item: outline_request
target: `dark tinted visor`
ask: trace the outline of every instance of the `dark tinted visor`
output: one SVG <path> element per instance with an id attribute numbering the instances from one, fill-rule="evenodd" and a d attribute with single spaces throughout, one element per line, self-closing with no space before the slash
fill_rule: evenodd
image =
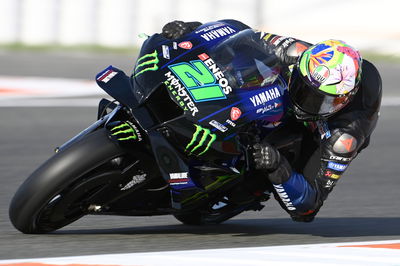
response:
<path id="1" fill-rule="evenodd" d="M 293 71 L 289 87 L 289 91 L 290 97 L 294 105 L 295 105 L 301 110 L 309 114 L 316 115 L 330 115 L 344 107 L 347 103 L 350 96 L 349 94 L 344 96 L 334 95 L 330 95 L 322 92 L 315 89 L 309 85 L 300 77 L 298 72 L 296 68 Z"/>

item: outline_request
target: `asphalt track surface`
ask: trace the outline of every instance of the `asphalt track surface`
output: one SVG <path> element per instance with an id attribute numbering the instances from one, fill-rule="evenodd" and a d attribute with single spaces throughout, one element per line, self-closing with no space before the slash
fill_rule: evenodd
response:
<path id="1" fill-rule="evenodd" d="M 382 107 L 380 120 L 369 147 L 356 158 L 331 194 L 314 222 L 307 224 L 292 222 L 274 200 L 267 201 L 265 209 L 260 212 L 250 212 L 244 213 L 220 225 L 199 227 L 182 225 L 171 216 L 140 217 L 123 217 L 93 216 L 87 217 L 51 234 L 39 235 L 25 235 L 14 229 L 8 218 L 8 206 L 12 196 L 18 187 L 32 171 L 53 154 L 53 149 L 86 127 L 95 120 L 97 109 L 93 107 L 0 107 L 0 259 L 28 258 L 157 251 L 282 245 L 381 240 L 393 240 L 400 239 L 400 183 L 399 179 L 400 117 L 400 105 Z M 120 55 L 97 55 L 19 52 L 13 53 L 0 52 L 0 75 L 72 77 L 89 79 L 105 66 L 113 64 L 129 72 L 134 58 Z M 384 80 L 384 97 L 400 97 L 397 85 L 399 82 L 400 64 L 377 63 Z"/>

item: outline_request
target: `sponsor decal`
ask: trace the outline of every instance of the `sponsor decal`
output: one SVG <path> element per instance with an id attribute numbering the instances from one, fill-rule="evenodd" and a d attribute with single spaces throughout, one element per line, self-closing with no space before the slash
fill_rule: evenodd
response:
<path id="1" fill-rule="evenodd" d="M 195 155 L 194 152 L 197 151 L 197 155 L 195 156 L 199 156 L 202 155 L 207 152 L 212 144 L 216 139 L 216 135 L 211 133 L 211 131 L 198 125 L 194 125 L 196 129 L 196 130 L 193 134 L 192 138 L 188 145 L 186 146 L 185 151 L 189 153 L 189 155 Z"/>
<path id="2" fill-rule="evenodd" d="M 202 32 L 206 32 L 212 30 L 216 28 L 218 28 L 225 25 L 226 24 L 219 23 L 217 24 L 211 25 L 203 28 L 196 31 L 194 32 L 197 34 Z"/>
<path id="3" fill-rule="evenodd" d="M 240 109 L 236 107 L 232 107 L 230 113 L 230 117 L 232 121 L 235 121 L 239 119 L 242 114 L 241 110 Z"/>
<path id="4" fill-rule="evenodd" d="M 121 188 L 121 191 L 127 190 L 133 187 L 134 185 L 139 184 L 146 180 L 146 178 L 144 178 L 148 175 L 144 174 L 139 174 L 141 175 L 136 175 L 132 177 L 132 180 L 125 185 L 125 186 Z"/>
<path id="5" fill-rule="evenodd" d="M 164 82 L 167 88 L 171 93 L 174 97 L 178 103 L 184 110 L 185 111 L 189 111 L 191 112 L 192 116 L 195 116 L 198 111 L 199 111 L 192 99 L 188 94 L 185 87 L 180 83 L 179 79 L 174 76 L 171 72 L 169 72 L 164 75 L 167 77 L 167 81 Z"/>
<path id="6" fill-rule="evenodd" d="M 286 38 L 287 37 L 282 36 L 278 36 L 278 35 L 274 37 L 273 37 L 270 42 L 275 46 L 279 45 L 279 44 L 282 40 Z"/>
<path id="7" fill-rule="evenodd" d="M 219 85 L 220 87 L 221 85 L 223 92 L 226 94 L 228 94 L 233 91 L 232 90 L 231 85 L 230 87 L 228 81 L 225 77 L 222 71 L 218 68 L 216 64 L 207 54 L 203 53 L 203 54 L 197 56 L 200 58 L 213 74 L 217 80 Z"/>
<path id="8" fill-rule="evenodd" d="M 204 40 L 208 41 L 212 41 L 218 39 L 222 37 L 231 35 L 232 34 L 237 32 L 229 26 L 225 26 L 225 27 L 220 28 L 206 32 L 205 33 L 200 35 Z"/>
<path id="9" fill-rule="evenodd" d="M 163 57 L 164 58 L 169 60 L 170 58 L 169 47 L 166 45 L 162 45 Z"/>
<path id="10" fill-rule="evenodd" d="M 156 50 L 152 53 L 143 55 L 142 57 L 138 58 L 136 67 L 134 70 L 134 77 L 136 77 L 145 72 L 150 71 L 154 71 L 158 70 L 158 65 L 157 65 L 159 62 L 157 51 Z"/>
<path id="11" fill-rule="evenodd" d="M 328 170 L 328 171 L 325 172 L 324 176 L 329 177 L 331 177 L 333 173 L 332 172 Z"/>
<path id="12" fill-rule="evenodd" d="M 118 74 L 118 72 L 112 70 L 108 70 L 105 72 L 97 78 L 97 80 L 105 83 L 109 82 L 114 76 Z"/>
<path id="13" fill-rule="evenodd" d="M 272 104 L 265 106 L 261 108 L 257 109 L 256 113 L 259 114 L 259 113 L 263 114 L 273 109 L 274 109 L 274 105 L 270 105 Z"/>
<path id="14" fill-rule="evenodd" d="M 178 47 L 177 42 L 173 42 L 173 49 L 176 50 L 177 50 Z"/>
<path id="15" fill-rule="evenodd" d="M 250 97 L 250 101 L 251 101 L 254 107 L 264 104 L 279 97 L 281 97 L 281 94 L 278 88 L 277 87 L 273 87 L 254 96 Z"/>
<path id="16" fill-rule="evenodd" d="M 288 210 L 292 211 L 296 209 L 291 201 L 284 188 L 283 185 L 279 184 L 277 185 L 273 184 L 273 185 L 275 189 L 282 201 L 284 203 Z"/>
<path id="17" fill-rule="evenodd" d="M 267 33 L 262 31 L 260 31 L 260 39 L 263 39 L 267 41 L 272 35 L 271 33 Z"/>
<path id="18" fill-rule="evenodd" d="M 235 123 L 232 121 L 228 119 L 227 118 L 226 123 L 233 127 L 236 127 L 236 123 Z"/>
<path id="19" fill-rule="evenodd" d="M 327 170 L 324 175 L 324 176 L 334 179 L 339 179 L 340 177 L 340 175 L 335 174 L 331 171 Z"/>
<path id="20" fill-rule="evenodd" d="M 188 172 L 183 172 L 179 173 L 171 173 L 169 174 L 170 178 L 169 183 L 172 185 L 176 185 L 187 184 L 189 181 Z"/>
<path id="21" fill-rule="evenodd" d="M 227 80 L 211 58 L 209 58 L 204 62 L 200 60 L 195 60 L 188 62 L 183 62 L 169 66 L 169 69 L 173 72 L 173 76 L 170 72 L 166 74 L 167 78 L 171 78 L 171 76 L 177 77 L 188 91 L 195 102 L 211 101 L 213 100 L 226 99 L 226 94 L 230 93 L 232 89 L 228 84 Z"/>
<path id="22" fill-rule="evenodd" d="M 220 123 L 215 120 L 211 120 L 209 123 L 209 124 L 217 129 L 222 132 L 226 132 L 228 129 L 227 127 Z"/>
<path id="23" fill-rule="evenodd" d="M 322 121 L 320 120 L 316 122 L 317 127 L 319 131 L 322 140 L 323 138 L 328 139 L 332 136 L 331 135 L 328 124 L 326 121 Z"/>
<path id="24" fill-rule="evenodd" d="M 189 50 L 192 49 L 193 45 L 190 41 L 185 41 L 178 44 L 178 45 L 180 48 Z"/>
<path id="25" fill-rule="evenodd" d="M 263 114 L 282 105 L 281 103 L 273 103 L 275 104 L 270 104 L 262 107 L 262 108 L 257 109 L 256 113 L 259 114 L 259 113 Z"/>
<path id="26" fill-rule="evenodd" d="M 254 32 L 258 34 L 260 40 L 266 37 L 269 33 L 267 33 L 263 31 L 255 29 L 253 29 Z"/>
<path id="27" fill-rule="evenodd" d="M 355 149 L 353 149 L 353 144 L 354 138 L 348 138 L 350 139 L 340 140 L 344 147 L 345 147 L 346 151 L 350 152 Z"/>
<path id="28" fill-rule="evenodd" d="M 316 67 L 312 73 L 311 75 L 314 79 L 320 83 L 322 83 L 326 81 L 329 76 L 330 70 L 329 72 L 329 68 L 323 65 L 319 65 L 321 66 Z"/>
<path id="29" fill-rule="evenodd" d="M 142 141 L 142 138 L 140 132 L 137 127 L 137 126 L 132 123 L 129 121 L 126 122 L 120 125 L 116 126 L 111 129 L 111 135 L 115 136 L 116 137 L 118 141 L 133 140 Z"/>
<path id="30" fill-rule="evenodd" d="M 325 184 L 324 188 L 331 188 L 335 186 L 336 182 L 337 181 L 331 180 L 327 180 L 327 182 Z"/>
<path id="31" fill-rule="evenodd" d="M 281 45 L 284 49 L 289 47 L 295 40 L 296 39 L 290 38 L 286 38 Z"/>
<path id="32" fill-rule="evenodd" d="M 342 171 L 341 172 L 346 170 L 347 166 L 347 165 L 342 164 L 334 162 L 330 162 L 332 161 L 328 162 L 327 168 L 338 171 Z"/>
<path id="33" fill-rule="evenodd" d="M 352 159 L 352 157 L 348 158 L 347 157 L 343 157 L 332 155 L 331 155 L 329 159 L 332 160 L 347 162 L 351 161 Z"/>
<path id="34" fill-rule="evenodd" d="M 204 61 L 210 58 L 208 55 L 209 54 L 203 53 L 199 55 L 198 54 L 198 58 L 203 61 Z"/>
<path id="35" fill-rule="evenodd" d="M 338 153 L 343 154 L 352 152 L 356 149 L 357 145 L 357 140 L 352 136 L 349 134 L 345 133 L 340 136 L 340 137 L 335 143 L 333 147 L 333 150 Z"/>
<path id="36" fill-rule="evenodd" d="M 337 174 L 332 174 L 330 177 L 334 179 L 339 179 L 341 176 Z"/>

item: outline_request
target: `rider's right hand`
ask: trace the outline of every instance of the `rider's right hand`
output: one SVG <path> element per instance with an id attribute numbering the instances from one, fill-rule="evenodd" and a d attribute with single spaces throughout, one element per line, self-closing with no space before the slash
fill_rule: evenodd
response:
<path id="1" fill-rule="evenodd" d="M 258 143 L 254 145 L 253 146 L 253 157 L 256 169 L 262 170 L 273 171 L 277 168 L 280 162 L 280 156 L 279 151 L 278 151 L 272 146 L 268 144 L 262 144 Z"/>

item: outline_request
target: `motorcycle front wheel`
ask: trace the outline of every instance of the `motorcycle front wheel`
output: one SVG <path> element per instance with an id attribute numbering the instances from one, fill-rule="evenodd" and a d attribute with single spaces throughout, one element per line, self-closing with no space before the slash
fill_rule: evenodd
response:
<path id="1" fill-rule="evenodd" d="M 75 221 L 88 213 L 89 206 L 85 204 L 85 199 L 89 197 L 98 191 L 107 179 L 107 174 L 95 170 L 102 167 L 113 159 L 124 154 L 124 150 L 110 139 L 107 129 L 100 129 L 89 134 L 82 139 L 56 154 L 48 160 L 34 172 L 29 177 L 19 188 L 15 194 L 10 204 L 9 211 L 9 216 L 11 221 L 15 228 L 24 233 L 29 234 L 47 233 L 56 230 L 69 224 Z M 78 187 L 80 180 L 86 180 L 85 186 Z"/>

